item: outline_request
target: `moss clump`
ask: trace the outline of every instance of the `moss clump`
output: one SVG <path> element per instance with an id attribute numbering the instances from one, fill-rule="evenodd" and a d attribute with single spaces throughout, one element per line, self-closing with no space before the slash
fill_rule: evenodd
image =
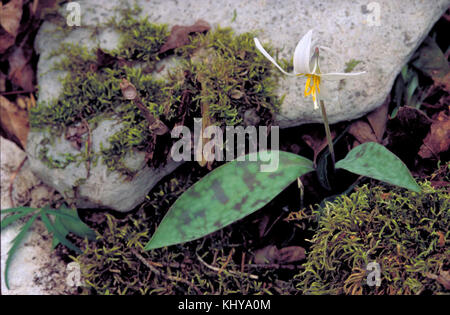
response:
<path id="1" fill-rule="evenodd" d="M 307 258 L 304 271 L 296 276 L 298 282 L 296 286 L 303 294 L 399 294 L 444 293 L 445 289 L 432 275 L 442 275 L 450 269 L 449 231 L 450 221 L 450 196 L 445 189 L 434 189 L 428 181 L 420 184 L 422 190 L 420 194 L 399 189 L 389 190 L 380 186 L 369 188 L 366 184 L 348 197 L 344 196 L 340 197 L 333 203 L 327 203 L 325 207 L 315 214 L 320 216 L 318 229 L 311 241 L 312 245 Z M 365 269 L 371 261 L 377 262 L 381 269 L 381 283 L 380 287 L 367 285 L 367 277 L 370 272 Z M 291 218 L 306 218 L 305 212 L 293 214 Z"/>
<path id="2" fill-rule="evenodd" d="M 123 163 L 125 154 L 133 149 L 150 153 L 156 151 L 167 152 L 172 143 L 172 139 L 155 140 L 148 128 L 148 123 L 133 102 L 123 99 L 119 85 L 124 77 L 136 86 L 142 102 L 153 114 L 170 128 L 180 123 L 192 127 L 194 117 L 202 117 L 219 126 L 242 124 L 245 111 L 252 107 L 261 118 L 260 125 L 270 125 L 273 113 L 277 111 L 280 103 L 274 92 L 277 81 L 277 73 L 272 71 L 271 63 L 255 50 L 252 33 L 234 35 L 231 29 L 216 29 L 205 35 L 191 35 L 191 44 L 174 50 L 180 61 L 180 66 L 171 70 L 166 79 L 156 79 L 155 74 L 159 60 L 168 56 L 157 53 L 169 37 L 168 25 L 151 23 L 147 18 L 138 19 L 134 17 L 135 10 L 125 10 L 119 20 L 113 19 L 103 26 L 114 27 L 121 35 L 120 45 L 112 51 L 89 50 L 76 45 L 63 45 L 57 53 L 65 56 L 55 68 L 68 71 L 68 75 L 63 79 L 63 90 L 60 98 L 51 104 L 40 104 L 31 110 L 30 121 L 31 127 L 35 130 L 44 129 L 51 130 L 51 134 L 61 135 L 69 126 L 85 121 L 94 129 L 99 120 L 111 117 L 118 119 L 123 125 L 123 129 L 103 142 L 104 146 L 100 154 L 109 169 L 132 174 Z M 165 156 L 160 158 L 161 162 L 165 162 Z"/>

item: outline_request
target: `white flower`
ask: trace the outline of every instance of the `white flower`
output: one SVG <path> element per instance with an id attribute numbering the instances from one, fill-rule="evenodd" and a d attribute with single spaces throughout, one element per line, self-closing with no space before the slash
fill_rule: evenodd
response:
<path id="1" fill-rule="evenodd" d="M 262 46 L 258 39 L 254 37 L 255 44 L 256 46 L 266 58 L 270 60 L 280 71 L 287 75 L 296 76 L 306 76 L 307 78 L 304 93 L 305 98 L 311 94 L 314 104 L 314 109 L 318 108 L 320 88 L 320 83 L 322 79 L 327 80 L 339 80 L 363 74 L 366 72 L 348 73 L 321 73 L 318 62 L 319 58 L 319 49 L 317 46 L 313 55 L 310 58 L 312 37 L 312 30 L 309 30 L 298 43 L 294 52 L 294 57 L 293 61 L 294 71 L 293 73 L 289 73 L 282 69 L 276 62 L 267 52 Z"/>

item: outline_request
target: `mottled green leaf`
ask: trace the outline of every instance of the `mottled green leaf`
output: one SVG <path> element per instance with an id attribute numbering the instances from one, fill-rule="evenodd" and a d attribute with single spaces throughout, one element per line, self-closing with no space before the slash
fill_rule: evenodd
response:
<path id="1" fill-rule="evenodd" d="M 212 171 L 191 187 L 176 201 L 163 219 L 157 230 L 144 249 L 148 250 L 185 242 L 199 238 L 216 231 L 248 215 L 264 206 L 282 191 L 299 176 L 314 170 L 312 161 L 294 154 L 280 151 L 271 151 L 273 159 L 279 153 L 279 162 L 278 167 L 270 172 L 261 172 L 260 166 L 269 164 L 261 160 L 262 156 L 271 153 L 265 151 L 258 154 L 254 153 L 246 156 L 246 161 L 232 161 Z M 252 161 L 248 158 L 254 158 L 258 157 L 257 161 Z"/>
<path id="2" fill-rule="evenodd" d="M 367 142 L 356 147 L 350 151 L 344 159 L 337 162 L 336 164 L 336 168 L 341 168 L 353 173 L 369 177 L 394 185 L 406 188 L 416 192 L 420 192 L 420 187 L 419 187 L 406 166 L 398 157 L 383 146 L 374 142 Z"/>

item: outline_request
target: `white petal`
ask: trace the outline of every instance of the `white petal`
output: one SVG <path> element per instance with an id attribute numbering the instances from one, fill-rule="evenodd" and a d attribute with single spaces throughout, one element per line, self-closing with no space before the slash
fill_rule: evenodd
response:
<path id="1" fill-rule="evenodd" d="M 328 80 L 332 81 L 344 79 L 357 76 L 363 74 L 367 73 L 365 72 L 358 72 L 356 73 L 330 73 L 320 74 L 320 77 L 324 79 L 324 80 Z"/>
<path id="2" fill-rule="evenodd" d="M 310 55 L 312 35 L 312 29 L 304 35 L 297 45 L 294 54 L 294 58 L 293 62 L 294 68 L 294 73 L 298 74 L 303 73 L 311 73 L 310 68 Z"/>
<path id="3" fill-rule="evenodd" d="M 254 41 L 256 46 L 261 53 L 269 60 L 282 72 L 287 75 L 290 75 L 292 76 L 295 75 L 287 72 L 279 66 L 276 62 L 267 52 L 262 46 L 258 39 L 254 37 Z"/>

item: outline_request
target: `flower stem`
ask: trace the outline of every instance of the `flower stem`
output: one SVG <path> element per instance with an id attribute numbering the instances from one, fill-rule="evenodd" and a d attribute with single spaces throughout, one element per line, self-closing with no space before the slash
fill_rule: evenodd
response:
<path id="1" fill-rule="evenodd" d="M 333 171 L 334 169 L 335 161 L 335 157 L 334 152 L 333 143 L 330 130 L 325 107 L 323 100 L 320 100 L 320 105 L 322 113 L 322 116 L 325 128 L 326 136 L 328 144 L 329 150 L 332 159 L 333 167 Z"/>

